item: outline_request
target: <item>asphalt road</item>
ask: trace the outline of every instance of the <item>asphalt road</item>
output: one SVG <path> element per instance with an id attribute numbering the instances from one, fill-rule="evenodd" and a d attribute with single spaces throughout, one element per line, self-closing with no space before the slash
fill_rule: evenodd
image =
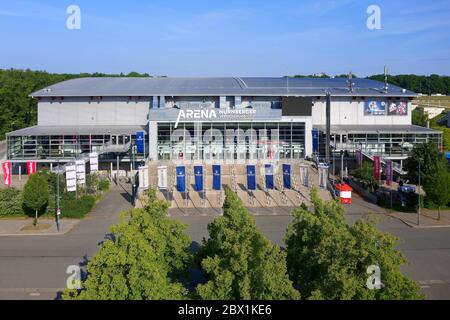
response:
<path id="1" fill-rule="evenodd" d="M 67 277 L 66 270 L 68 266 L 81 263 L 98 251 L 98 244 L 103 241 L 110 225 L 116 222 L 118 213 L 130 207 L 127 201 L 128 193 L 124 190 L 116 190 L 107 194 L 104 200 L 98 204 L 95 210 L 72 231 L 62 236 L 34 236 L 0 237 L 0 299 L 55 299 L 59 290 L 65 287 Z M 450 228 L 416 229 L 410 228 L 398 220 L 378 214 L 382 220 L 379 226 L 381 230 L 389 232 L 400 238 L 399 248 L 406 256 L 410 263 L 402 269 L 404 273 L 419 283 L 429 299 L 450 299 Z M 281 215 L 263 215 L 255 216 L 257 225 L 260 229 L 272 242 L 282 246 L 286 228 L 292 218 L 284 210 L 280 210 Z M 196 215 L 186 216 L 175 214 L 175 218 L 187 224 L 187 231 L 195 245 L 200 244 L 203 238 L 207 236 L 207 224 L 215 217 Z M 377 213 L 383 210 L 356 197 L 353 205 L 348 208 L 347 218 L 350 224 L 369 211 Z"/>
<path id="2" fill-rule="evenodd" d="M 392 234 L 399 238 L 398 248 L 406 257 L 409 263 L 401 268 L 403 273 L 412 279 L 418 282 L 428 299 L 450 299 L 450 228 L 430 228 L 418 229 L 409 227 L 399 220 L 381 214 L 384 210 L 372 204 L 365 202 L 358 196 L 354 196 L 352 205 L 348 207 L 346 217 L 348 222 L 352 223 L 370 212 L 381 220 L 378 226 L 381 230 Z M 284 247 L 283 240 L 287 227 L 291 220 L 289 215 L 277 215 L 255 216 L 258 228 L 274 243 Z M 214 218 L 205 216 L 188 216 L 176 215 L 176 218 L 188 225 L 187 231 L 194 242 L 201 243 L 202 239 L 207 236 L 207 224 Z"/>
<path id="3" fill-rule="evenodd" d="M 104 239 L 108 232 L 108 228 L 117 221 L 118 213 L 123 210 L 130 208 L 127 190 L 117 189 L 106 194 L 103 200 L 99 202 L 95 209 L 72 230 L 64 235 L 36 236 L 24 236 L 0 237 L 0 299 L 56 299 L 58 291 L 66 286 L 66 280 L 69 275 L 65 272 L 70 265 L 82 265 L 85 260 L 97 252 L 98 246 Z"/>

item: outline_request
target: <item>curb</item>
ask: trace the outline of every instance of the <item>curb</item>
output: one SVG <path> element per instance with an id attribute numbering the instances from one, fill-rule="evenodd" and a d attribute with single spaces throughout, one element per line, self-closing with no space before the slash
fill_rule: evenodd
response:
<path id="1" fill-rule="evenodd" d="M 423 229 L 442 228 L 450 228 L 450 224 L 442 225 L 432 225 L 434 226 L 420 225 L 414 224 L 403 219 L 399 217 L 398 217 L 388 214 L 389 217 L 394 218 L 402 222 L 406 225 L 411 228 L 419 229 Z"/>

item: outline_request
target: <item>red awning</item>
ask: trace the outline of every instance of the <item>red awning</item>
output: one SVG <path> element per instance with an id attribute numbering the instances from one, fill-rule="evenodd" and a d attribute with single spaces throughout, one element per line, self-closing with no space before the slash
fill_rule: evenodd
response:
<path id="1" fill-rule="evenodd" d="M 342 191 L 352 191 L 353 189 L 348 185 L 344 183 L 342 184 L 336 184 L 334 185 L 337 190 Z"/>

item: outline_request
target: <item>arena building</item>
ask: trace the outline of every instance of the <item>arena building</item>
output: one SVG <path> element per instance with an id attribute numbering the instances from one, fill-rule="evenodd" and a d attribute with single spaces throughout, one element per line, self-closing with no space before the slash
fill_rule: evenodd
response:
<path id="1" fill-rule="evenodd" d="M 396 169 L 401 171 L 401 164 L 415 143 L 433 141 L 442 149 L 442 133 L 411 124 L 411 101 L 417 94 L 393 85 L 366 79 L 278 78 L 172 78 L 168 77 L 132 78 L 79 78 L 55 84 L 32 93 L 31 97 L 38 100 L 38 125 L 7 133 L 7 159 L 14 164 L 35 160 L 40 167 L 69 162 L 75 159 L 87 158 L 90 152 L 98 153 L 100 167 L 109 168 L 113 165 L 147 161 L 168 160 L 175 163 L 220 163 L 280 161 L 324 157 L 326 153 L 327 94 L 330 100 L 330 149 L 332 153 L 344 150 L 351 154 L 359 149 L 369 158 L 378 155 L 383 159 L 392 159 L 396 164 Z"/>

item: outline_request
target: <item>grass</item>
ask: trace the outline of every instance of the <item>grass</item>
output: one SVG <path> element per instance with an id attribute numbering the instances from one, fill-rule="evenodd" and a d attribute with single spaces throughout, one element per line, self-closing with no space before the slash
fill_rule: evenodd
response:
<path id="1" fill-rule="evenodd" d="M 446 96 L 422 96 L 417 98 L 412 102 L 422 107 L 427 107 L 429 103 L 430 106 L 437 107 L 442 106 L 440 107 L 450 108 L 450 97 Z"/>

